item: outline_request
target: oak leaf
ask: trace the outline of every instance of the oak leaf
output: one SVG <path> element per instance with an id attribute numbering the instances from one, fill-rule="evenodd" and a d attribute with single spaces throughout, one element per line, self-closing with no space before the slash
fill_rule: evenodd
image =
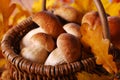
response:
<path id="1" fill-rule="evenodd" d="M 102 30 L 102 26 L 97 26 L 93 28 L 94 27 L 87 25 L 89 24 L 82 24 L 81 29 L 80 27 L 80 31 L 82 35 L 81 42 L 82 42 L 84 46 L 89 47 L 90 47 L 92 52 L 96 58 L 96 63 L 103 66 L 109 73 L 116 73 L 117 71 L 116 63 L 113 61 L 113 56 L 108 54 L 109 44 L 110 46 L 110 41 L 108 39 L 104 39 L 103 36 Z"/>
<path id="2" fill-rule="evenodd" d="M 30 16 L 29 12 L 26 10 L 24 10 L 22 6 L 20 6 L 16 3 L 12 3 L 12 0 L 0 0 L 0 41 L 1 41 L 3 36 L 6 32 L 6 31 L 18 23 L 18 20 L 20 23 L 19 19 L 20 21 L 22 17 L 26 17 L 24 19 L 29 16 Z M 2 52 L 1 51 L 1 46 L 0 48 L 0 57 L 4 57 L 1 55 Z"/>

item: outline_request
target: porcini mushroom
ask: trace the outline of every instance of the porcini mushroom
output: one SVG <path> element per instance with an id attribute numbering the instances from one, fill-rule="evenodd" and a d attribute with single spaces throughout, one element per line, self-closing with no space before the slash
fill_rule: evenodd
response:
<path id="1" fill-rule="evenodd" d="M 53 51 L 55 52 L 50 53 L 50 54 L 47 59 L 45 63 L 45 65 L 55 65 L 64 63 L 68 63 L 80 60 L 81 56 L 81 45 L 79 39 L 71 34 L 65 33 L 63 33 L 58 37 L 57 42 L 57 48 Z"/>
<path id="2" fill-rule="evenodd" d="M 75 8 L 68 6 L 64 6 L 60 7 L 54 10 L 54 14 L 69 22 L 73 22 L 76 23 L 81 24 L 82 14 L 79 13 Z"/>
<path id="3" fill-rule="evenodd" d="M 36 13 L 32 18 L 32 20 L 42 28 L 45 32 L 46 33 L 52 36 L 56 39 L 57 39 L 57 38 L 60 34 L 65 32 L 63 28 L 62 29 L 62 25 L 58 18 L 50 12 L 48 11 L 43 11 Z"/>
<path id="4" fill-rule="evenodd" d="M 81 26 L 75 23 L 68 23 L 64 25 L 63 28 L 66 32 L 75 36 L 79 38 L 81 38 L 80 27 Z"/>
<path id="5" fill-rule="evenodd" d="M 34 62 L 38 62 L 42 64 L 44 63 L 47 58 L 49 54 L 49 52 L 51 52 L 55 47 L 55 43 L 53 39 L 50 35 L 43 33 L 38 33 L 34 35 L 30 38 L 31 42 L 31 45 L 22 49 L 21 51 L 21 55 L 25 58 Z"/>
<path id="6" fill-rule="evenodd" d="M 40 28 L 36 28 L 29 31 L 22 39 L 20 43 L 20 47 L 21 49 L 30 45 L 31 43 L 30 39 L 33 35 L 41 32 L 46 32 L 43 30 L 39 27 Z"/>

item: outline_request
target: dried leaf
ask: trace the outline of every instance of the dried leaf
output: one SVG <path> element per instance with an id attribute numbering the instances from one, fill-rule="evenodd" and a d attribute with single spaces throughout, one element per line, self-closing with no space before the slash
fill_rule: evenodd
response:
<path id="1" fill-rule="evenodd" d="M 94 28 L 93 28 L 87 24 L 82 24 L 82 26 L 80 30 L 82 35 L 82 36 L 81 40 L 84 46 L 90 46 L 91 48 L 92 53 L 95 55 L 96 59 L 96 63 L 103 66 L 107 71 L 111 73 L 115 72 L 115 73 L 117 72 L 117 68 L 115 62 L 114 63 L 112 55 L 110 55 L 108 54 L 109 44 L 110 46 L 110 41 L 107 39 L 103 39 L 102 30 L 102 26 L 97 26 Z"/>
<path id="2" fill-rule="evenodd" d="M 36 0 L 38 1 L 34 1 L 32 8 L 33 12 L 38 12 L 42 10 L 42 0 Z M 47 1 L 46 7 L 48 7 L 46 8 L 54 6 L 56 2 L 57 1 L 58 2 L 58 0 L 48 0 Z M 57 3 L 57 4 L 58 4 L 59 3 Z"/>
<path id="3" fill-rule="evenodd" d="M 107 76 L 103 75 L 100 76 L 96 74 L 92 74 L 85 72 L 80 72 L 79 74 L 79 71 L 76 75 L 78 79 L 79 80 L 111 80 L 112 79 L 111 76 Z"/>
<path id="4" fill-rule="evenodd" d="M 74 1 L 72 0 L 47 0 L 46 7 L 49 11 L 50 10 L 52 9 L 52 10 L 59 7 L 64 5 L 68 5 L 72 3 Z M 42 0 L 36 0 L 38 1 L 34 1 L 32 8 L 33 12 L 38 12 L 42 10 Z"/>
<path id="5" fill-rule="evenodd" d="M 5 13 L 7 11 L 11 0 L 0 0 L 0 9 L 2 13 Z"/>
<path id="6" fill-rule="evenodd" d="M 5 59 L 1 58 L 0 61 L 0 68 L 1 68 L 5 65 L 6 61 Z"/>
<path id="7" fill-rule="evenodd" d="M 116 3 L 120 2 L 120 0 L 112 0 L 112 2 L 116 2 Z"/>
<path id="8" fill-rule="evenodd" d="M 12 4 L 12 5 L 8 7 L 7 14 L 6 12 L 2 14 L 3 16 L 3 20 L 4 26 L 8 26 L 9 24 L 9 19 L 12 14 L 14 11 L 16 7 L 16 4 Z"/>
<path id="9" fill-rule="evenodd" d="M 74 0 L 74 2 L 70 5 L 79 11 L 80 13 L 84 14 L 89 11 L 96 9 L 95 8 L 94 2 L 90 0 Z"/>
<path id="10" fill-rule="evenodd" d="M 22 20 L 26 19 L 26 17 L 30 16 L 30 13 L 28 11 L 21 11 L 21 12 L 16 13 L 16 15 L 13 17 L 13 22 L 12 23 L 14 25 L 18 24 L 19 22 L 21 22 Z M 23 17 L 24 17 L 24 18 Z M 22 19 L 23 18 L 23 19 Z"/>
<path id="11" fill-rule="evenodd" d="M 120 3 L 110 3 L 108 7 L 105 8 L 107 9 L 105 9 L 107 13 L 111 15 L 112 16 L 118 16 L 119 15 L 120 7 Z"/>
<path id="12" fill-rule="evenodd" d="M 27 10 L 23 10 L 23 7 L 18 5 L 17 3 L 11 3 L 11 0 L 0 0 L 0 42 L 3 36 L 6 32 L 6 31 L 12 27 L 13 25 L 17 25 L 15 24 L 22 18 L 20 17 L 28 16 L 26 17 L 30 16 L 29 12 Z M 4 57 L 1 55 L 2 52 L 0 47 L 0 57 Z M 16 9 L 16 11 L 13 16 L 13 13 Z M 16 19 L 16 16 L 20 16 L 18 17 Z M 16 14 L 18 13 L 21 15 Z M 14 16 L 13 17 L 13 18 L 10 17 Z"/>
<path id="13" fill-rule="evenodd" d="M 11 15 L 14 11 L 16 7 L 16 4 L 11 4 L 8 9 L 7 18 L 11 16 Z"/>

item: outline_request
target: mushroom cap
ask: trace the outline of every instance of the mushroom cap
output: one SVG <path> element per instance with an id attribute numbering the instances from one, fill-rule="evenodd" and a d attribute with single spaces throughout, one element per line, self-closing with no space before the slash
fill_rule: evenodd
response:
<path id="1" fill-rule="evenodd" d="M 62 18 L 67 21 L 72 22 L 78 23 L 81 24 L 82 14 L 80 14 L 77 10 L 72 7 L 68 6 L 63 6 L 61 7 L 60 7 L 54 10 L 54 14 L 61 17 Z"/>
<path id="2" fill-rule="evenodd" d="M 36 45 L 37 46 L 41 46 L 42 47 L 49 52 L 51 52 L 55 47 L 55 43 L 52 37 L 52 36 L 49 35 L 45 33 L 38 33 L 34 35 L 33 35 L 30 40 L 31 40 L 32 44 Z"/>
<path id="3" fill-rule="evenodd" d="M 62 29 L 62 25 L 57 17 L 51 13 L 47 11 L 43 11 L 36 13 L 32 18 L 32 20 L 42 28 L 46 33 L 51 35 L 56 39 L 59 35 L 60 34 L 64 32 L 65 32 L 63 28 Z"/>
<path id="4" fill-rule="evenodd" d="M 81 45 L 79 40 L 80 39 L 76 37 L 71 34 L 65 33 L 63 33 L 58 37 L 57 42 L 57 47 L 61 50 L 62 54 L 62 56 L 63 54 L 65 58 L 67 63 L 72 62 L 79 60 L 80 60 L 81 56 Z"/>
<path id="5" fill-rule="evenodd" d="M 119 35 L 120 37 L 120 17 L 114 16 L 110 16 L 108 17 L 107 17 L 109 25 L 111 37 L 112 38 L 114 39 L 119 38 L 120 41 Z"/>
<path id="6" fill-rule="evenodd" d="M 21 49 L 30 45 L 31 45 L 31 43 L 30 38 L 35 34 L 42 32 L 44 32 L 44 30 L 43 30 L 39 27 L 40 28 L 36 28 L 29 31 L 22 39 L 20 43 L 20 47 Z"/>
<path id="7" fill-rule="evenodd" d="M 84 24 L 82 23 L 86 23 L 93 27 L 96 27 L 97 25 L 101 25 L 101 23 L 99 15 L 97 11 L 91 11 L 89 12 L 88 12 L 83 16 L 82 21 L 81 23 Z"/>
<path id="8" fill-rule="evenodd" d="M 80 29 L 80 25 L 79 25 L 75 23 L 68 23 L 64 25 L 63 28 L 66 32 L 75 36 L 79 38 L 81 37 Z"/>
<path id="9" fill-rule="evenodd" d="M 120 36 L 119 38 L 120 34 L 120 17 L 116 16 L 109 16 L 107 17 L 110 31 L 111 38 L 111 42 L 117 47 L 120 48 Z"/>

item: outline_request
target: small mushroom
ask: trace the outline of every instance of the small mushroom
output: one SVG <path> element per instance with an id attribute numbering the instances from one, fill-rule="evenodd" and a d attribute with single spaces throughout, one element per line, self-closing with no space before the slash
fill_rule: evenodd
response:
<path id="1" fill-rule="evenodd" d="M 55 47 L 55 43 L 53 39 L 50 35 L 43 33 L 38 33 L 34 35 L 30 38 L 31 42 L 31 45 L 26 47 L 21 50 L 21 55 L 25 58 L 34 62 L 38 62 L 42 64 L 44 64 L 44 63 L 47 58 L 49 54 L 49 52 L 51 52 Z"/>
<path id="2" fill-rule="evenodd" d="M 81 26 L 75 23 L 68 23 L 64 25 L 63 28 L 66 32 L 75 36 L 79 38 L 81 38 L 80 27 Z"/>
<path id="3" fill-rule="evenodd" d="M 60 7 L 54 10 L 54 14 L 69 22 L 73 22 L 76 23 L 81 24 L 82 14 L 80 13 L 74 8 L 70 6 L 64 6 Z"/>
<path id="4" fill-rule="evenodd" d="M 50 54 L 47 59 L 45 63 L 45 65 L 55 65 L 64 63 L 68 63 L 80 60 L 81 56 L 81 46 L 80 42 L 78 38 L 70 34 L 66 33 L 63 33 L 58 37 L 57 42 L 57 48 L 51 53 Z"/>

